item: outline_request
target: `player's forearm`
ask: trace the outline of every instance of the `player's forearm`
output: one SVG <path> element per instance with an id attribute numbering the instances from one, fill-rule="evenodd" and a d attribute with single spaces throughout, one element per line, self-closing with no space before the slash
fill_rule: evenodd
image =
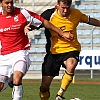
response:
<path id="1" fill-rule="evenodd" d="M 92 25 L 100 27 L 100 20 L 94 18 L 90 18 L 89 24 Z"/>
<path id="2" fill-rule="evenodd" d="M 45 27 L 56 32 L 57 33 L 61 36 L 63 37 L 63 32 L 52 24 L 46 20 L 45 19 L 43 25 L 44 23 L 44 27 Z"/>

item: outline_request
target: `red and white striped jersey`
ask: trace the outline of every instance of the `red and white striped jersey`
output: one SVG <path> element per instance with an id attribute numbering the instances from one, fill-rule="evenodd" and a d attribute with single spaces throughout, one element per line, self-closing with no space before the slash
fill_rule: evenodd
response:
<path id="1" fill-rule="evenodd" d="M 29 40 L 28 42 L 28 37 L 29 36 L 25 35 L 24 30 L 24 28 L 27 23 L 28 22 L 32 22 L 32 25 L 36 26 L 37 27 L 38 27 L 43 23 L 44 19 L 40 16 L 37 14 L 30 11 L 26 10 L 23 8 L 19 8 L 15 7 L 13 13 L 11 14 L 6 15 L 2 14 L 2 9 L 0 12 L 0 50 L 2 55 L 3 55 L 15 52 L 20 50 L 29 49 L 30 45 Z"/>

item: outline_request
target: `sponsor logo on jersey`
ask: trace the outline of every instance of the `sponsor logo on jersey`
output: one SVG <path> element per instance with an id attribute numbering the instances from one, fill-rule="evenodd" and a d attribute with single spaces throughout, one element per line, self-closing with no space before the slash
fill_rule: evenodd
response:
<path id="1" fill-rule="evenodd" d="M 0 32 L 4 32 L 12 29 L 9 27 L 7 28 L 0 28 Z"/>
<path id="2" fill-rule="evenodd" d="M 0 28 L 0 32 L 4 32 L 12 30 L 16 30 L 20 29 L 20 28 L 22 24 L 17 24 L 15 25 L 11 25 L 7 28 Z"/>

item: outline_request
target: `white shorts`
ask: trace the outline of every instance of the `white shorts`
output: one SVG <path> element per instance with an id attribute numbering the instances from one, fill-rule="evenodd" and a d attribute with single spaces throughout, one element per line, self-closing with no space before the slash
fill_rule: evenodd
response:
<path id="1" fill-rule="evenodd" d="M 10 77 L 13 72 L 14 74 L 14 71 L 20 71 L 24 74 L 28 71 L 30 63 L 29 55 L 28 50 L 21 50 L 19 51 L 5 55 L 0 55 L 0 76 L 5 76 L 9 78 Z"/>

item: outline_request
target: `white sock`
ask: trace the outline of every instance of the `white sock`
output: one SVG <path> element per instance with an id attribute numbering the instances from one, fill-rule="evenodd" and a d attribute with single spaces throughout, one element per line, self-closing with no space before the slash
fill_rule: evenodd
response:
<path id="1" fill-rule="evenodd" d="M 16 85 L 14 85 L 12 93 L 12 100 L 22 100 L 23 94 L 23 90 L 22 85 L 14 86 Z"/>

